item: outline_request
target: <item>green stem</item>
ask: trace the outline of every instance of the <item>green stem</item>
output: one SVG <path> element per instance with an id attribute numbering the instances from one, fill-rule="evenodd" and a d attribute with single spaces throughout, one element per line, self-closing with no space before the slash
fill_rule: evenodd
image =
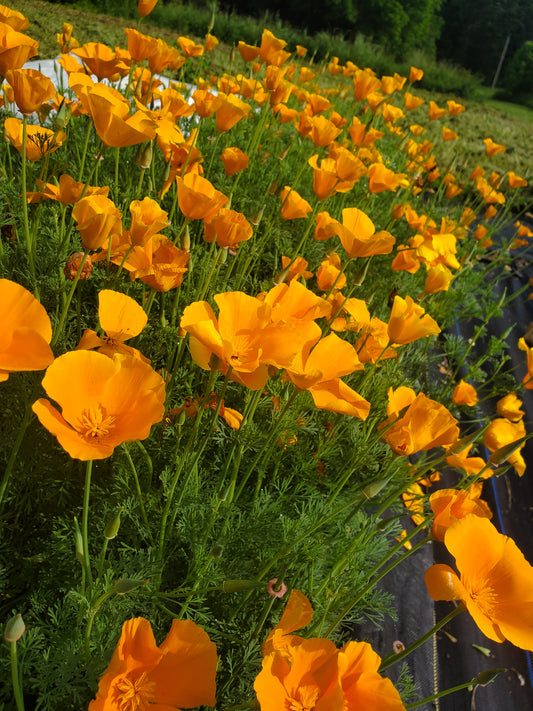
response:
<path id="1" fill-rule="evenodd" d="M 16 459 L 25 434 L 32 418 L 32 410 L 29 402 L 26 402 L 24 417 L 20 425 L 14 445 L 0 484 L 0 511 L 1 511 L 3 500 Z"/>
<path id="2" fill-rule="evenodd" d="M 51 347 L 53 348 L 57 342 L 62 332 L 70 304 L 72 300 L 75 289 L 79 280 L 86 260 L 89 255 L 88 251 L 84 253 L 74 280 L 71 287 L 61 313 L 58 324 L 51 341 Z"/>
<path id="3" fill-rule="evenodd" d="M 89 506 L 90 491 L 92 467 L 93 460 L 88 460 L 86 464 L 86 469 L 83 504 L 82 521 L 82 526 L 81 530 L 83 546 L 84 569 L 85 571 L 87 584 L 89 589 L 89 596 L 93 585 L 90 561 L 88 543 L 88 528 Z"/>
<path id="4" fill-rule="evenodd" d="M 393 654 L 386 657 L 383 661 L 378 671 L 380 674 L 389 667 L 405 658 L 434 635 L 460 613 L 466 609 L 462 602 L 444 618 L 430 629 L 427 633 L 407 647 L 403 651 L 398 654 Z"/>
<path id="5" fill-rule="evenodd" d="M 142 518 L 146 528 L 149 538 L 152 539 L 152 535 L 150 529 L 146 512 L 144 505 L 142 492 L 140 486 L 139 480 L 136 468 L 129 451 L 127 443 L 123 443 L 123 449 L 125 453 L 129 463 L 134 479 L 139 505 L 141 512 Z"/>
<path id="6" fill-rule="evenodd" d="M 11 672 L 13 688 L 13 692 L 17 709 L 17 711 L 25 711 L 23 696 L 19 678 L 16 641 L 10 643 Z"/>
<path id="7" fill-rule="evenodd" d="M 24 113 L 23 118 L 22 155 L 21 177 L 22 185 L 23 222 L 27 253 L 34 288 L 36 285 L 36 279 L 33 249 L 29 227 L 27 197 L 27 186 L 26 163 L 26 151 L 27 129 L 27 117 Z"/>
<path id="8" fill-rule="evenodd" d="M 471 688 L 476 684 L 475 679 L 462 684 L 443 691 L 432 695 L 421 700 L 412 703 L 405 706 L 406 711 L 410 711 L 421 706 L 460 690 Z"/>

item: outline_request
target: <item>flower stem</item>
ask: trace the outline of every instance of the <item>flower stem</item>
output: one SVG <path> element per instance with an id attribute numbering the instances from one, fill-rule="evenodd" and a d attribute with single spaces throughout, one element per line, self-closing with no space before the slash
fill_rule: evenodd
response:
<path id="1" fill-rule="evenodd" d="M 384 670 L 403 659 L 429 639 L 461 612 L 466 609 L 462 602 L 457 607 L 438 623 L 437 623 L 424 635 L 407 647 L 400 654 L 391 654 L 384 659 L 378 671 L 381 674 Z"/>
<path id="2" fill-rule="evenodd" d="M 17 654 L 17 641 L 10 642 L 11 673 L 13 688 L 13 693 L 15 700 L 17 711 L 25 711 L 24 702 L 19 676 Z"/>
<path id="3" fill-rule="evenodd" d="M 82 518 L 82 528 L 81 530 L 83 546 L 83 557 L 84 569 L 89 590 L 89 597 L 93 583 L 91 570 L 88 543 L 88 526 L 89 504 L 90 491 L 92 468 L 93 460 L 88 460 L 86 464 L 86 469 Z"/>
<path id="4" fill-rule="evenodd" d="M 26 158 L 27 123 L 27 117 L 24 113 L 23 118 L 22 156 L 21 176 L 22 188 L 22 195 L 23 217 L 24 232 L 29 265 L 31 273 L 33 285 L 36 286 L 36 279 L 34 259 L 33 249 L 34 249 L 30 235 L 28 215 L 27 196 Z"/>

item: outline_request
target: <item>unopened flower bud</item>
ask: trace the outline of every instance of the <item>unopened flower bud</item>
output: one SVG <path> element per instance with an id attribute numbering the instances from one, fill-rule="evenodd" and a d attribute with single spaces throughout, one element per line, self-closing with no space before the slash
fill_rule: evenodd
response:
<path id="1" fill-rule="evenodd" d="M 186 420 L 186 414 L 184 410 L 180 412 L 176 421 L 178 426 L 183 426 Z"/>
<path id="2" fill-rule="evenodd" d="M 191 243 L 190 234 L 188 224 L 185 229 L 184 233 L 181 238 L 180 246 L 183 251 L 188 252 L 190 251 L 190 247 Z"/>
<path id="3" fill-rule="evenodd" d="M 139 166 L 143 169 L 147 169 L 151 166 L 153 151 L 151 141 L 145 145 L 140 144 L 137 149 L 136 154 L 134 159 L 134 163 Z"/>
<path id="4" fill-rule="evenodd" d="M 251 225 L 252 223 L 255 227 L 259 225 L 262 219 L 264 212 L 265 208 L 264 204 L 258 211 L 256 211 L 250 219 Z"/>
<path id="5" fill-rule="evenodd" d="M 122 506 L 115 514 L 106 524 L 103 532 L 104 536 L 107 540 L 112 540 L 117 536 L 120 526 L 120 517 L 123 510 Z"/>
<path id="6" fill-rule="evenodd" d="M 121 578 L 115 583 L 113 588 L 115 593 L 118 595 L 124 595 L 134 590 L 139 587 L 146 585 L 148 581 L 146 580 L 137 579 Z"/>
<path id="7" fill-rule="evenodd" d="M 269 194 L 273 195 L 277 192 L 279 184 L 279 176 L 274 179 L 270 185 L 267 190 Z"/>
<path id="8" fill-rule="evenodd" d="M 63 99 L 60 105 L 56 115 L 54 119 L 53 125 L 54 131 L 59 131 L 64 129 L 70 120 L 71 112 L 70 108 L 65 104 L 65 100 Z"/>
<path id="9" fill-rule="evenodd" d="M 82 566 L 84 563 L 84 559 L 85 559 L 83 547 L 83 541 L 79 527 L 78 522 L 76 518 L 74 518 L 74 522 L 75 528 L 74 532 L 76 557 L 78 561 Z"/>
<path id="10" fill-rule="evenodd" d="M 279 156 L 279 160 L 284 160 L 286 157 L 290 149 L 292 144 L 289 144 L 282 152 Z"/>
<path id="11" fill-rule="evenodd" d="M 363 490 L 363 495 L 368 499 L 373 498 L 379 494 L 386 485 L 390 479 L 379 479 L 367 485 Z"/>
<path id="12" fill-rule="evenodd" d="M 22 636 L 25 630 L 25 625 L 21 616 L 21 614 L 16 614 L 8 621 L 5 627 L 4 632 L 4 639 L 8 642 L 12 643 L 18 641 Z"/>
<path id="13" fill-rule="evenodd" d="M 223 248 L 219 250 L 217 260 L 218 264 L 224 264 L 227 260 L 227 256 L 228 250 L 225 248 Z"/>

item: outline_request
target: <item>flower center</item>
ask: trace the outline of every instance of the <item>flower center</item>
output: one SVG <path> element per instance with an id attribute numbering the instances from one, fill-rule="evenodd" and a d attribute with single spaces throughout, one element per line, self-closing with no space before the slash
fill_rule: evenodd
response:
<path id="1" fill-rule="evenodd" d="M 78 431 L 86 437 L 91 438 L 102 438 L 107 437 L 114 426 L 116 418 L 107 414 L 100 406 L 83 410 L 79 422 Z"/>
<path id="2" fill-rule="evenodd" d="M 494 608 L 498 601 L 498 596 L 494 589 L 487 580 L 483 579 L 479 580 L 475 580 L 469 585 L 465 585 L 472 599 L 482 612 L 489 617 L 492 617 L 494 612 Z"/>
<path id="3" fill-rule="evenodd" d="M 306 687 L 305 686 L 298 689 L 297 693 L 298 699 L 291 697 L 286 699 L 287 707 L 287 711 L 312 711 L 315 709 L 315 705 L 318 700 L 319 694 L 319 689 Z"/>
<path id="4" fill-rule="evenodd" d="M 153 689 L 155 684 L 149 681 L 144 671 L 137 679 L 133 679 L 126 677 L 122 678 L 116 685 L 116 690 L 121 694 L 118 700 L 120 711 L 148 711 L 149 704 L 153 697 Z"/>

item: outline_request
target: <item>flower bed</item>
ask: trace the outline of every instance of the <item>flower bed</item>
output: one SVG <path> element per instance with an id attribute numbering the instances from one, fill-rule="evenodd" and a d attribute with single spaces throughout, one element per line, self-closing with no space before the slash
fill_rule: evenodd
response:
<path id="1" fill-rule="evenodd" d="M 0 6 L 0 72 L 5 76 L 3 176 L 0 379 L 5 401 L 0 421 L 5 468 L 0 487 L 7 643 L 4 699 L 18 708 L 189 708 L 216 703 L 219 708 L 414 708 L 422 703 L 406 663 L 395 687 L 384 673 L 466 608 L 487 638 L 533 649 L 529 611 L 533 571 L 512 540 L 497 532 L 481 493 L 484 480 L 512 466 L 521 477 L 526 467 L 520 453 L 527 436 L 517 392 L 533 388 L 533 349 L 524 341 L 529 373 L 519 385 L 506 369 L 505 345 L 497 339 L 482 356 L 472 357 L 474 344 L 511 296 L 493 302 L 491 289 L 527 245 L 532 232 L 519 222 L 505 245 L 491 239 L 503 224 L 513 221 L 513 203 L 526 178 L 466 164 L 459 148 L 462 104 L 425 102 L 413 88 L 422 71 L 388 77 L 335 59 L 317 65 L 266 30 L 258 47 L 240 43 L 223 76 L 210 75 L 207 54 L 218 42 L 209 29 L 203 42 L 179 36 L 176 47 L 128 28 L 123 49 L 92 42 L 79 48 L 68 25 L 58 39 L 69 84 L 61 96 L 47 77 L 22 65 L 38 52 L 23 16 Z M 374 649 L 349 637 L 355 622 L 379 624 L 395 605 L 376 583 L 432 540 L 443 541 L 457 566 L 432 565 L 419 585 L 435 600 L 457 601 L 447 616 L 405 649 Z M 442 334 L 457 319 L 475 319 L 476 331 L 470 342 Z M 491 421 L 473 410 L 479 398 L 497 398 L 497 413 Z M 454 489 L 438 489 L 440 466 L 453 468 Z M 483 151 L 491 159 L 507 148 L 487 137 Z M 491 681 L 491 674 L 481 672 L 464 686 Z M 492 454 L 487 462 L 476 450 L 482 441 Z M 139 2 L 140 15 L 148 14 L 156 2 Z M 169 72 L 169 88 L 156 77 Z"/>

